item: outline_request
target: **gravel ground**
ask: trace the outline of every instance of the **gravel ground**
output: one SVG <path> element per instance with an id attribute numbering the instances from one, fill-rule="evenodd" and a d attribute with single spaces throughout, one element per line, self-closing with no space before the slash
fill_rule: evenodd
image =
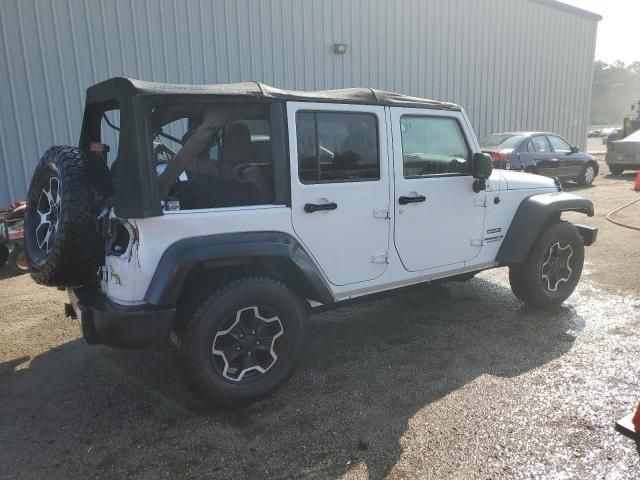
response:
<path id="1" fill-rule="evenodd" d="M 393 297 L 317 315 L 309 320 L 305 352 L 300 367 L 288 383 L 270 398 L 238 411 L 217 410 L 203 403 L 185 383 L 169 351 L 127 352 L 89 346 L 80 338 L 77 325 L 63 316 L 64 293 L 35 285 L 28 276 L 0 276 L 0 320 L 4 332 L 0 344 L 0 478 L 373 478 L 440 478 L 463 479 L 527 478 L 640 479 L 640 443 L 613 431 L 614 420 L 630 412 L 640 398 L 640 233 L 615 226 L 603 219 L 606 212 L 637 197 L 630 189 L 634 176 L 609 177 L 605 171 L 592 188 L 568 188 L 595 201 L 597 217 L 578 220 L 601 228 L 597 243 L 588 249 L 585 273 L 577 292 L 557 311 L 544 314 L 529 313 L 511 296 L 505 269 L 486 272 L 466 283 L 418 288 Z M 640 219 L 639 203 L 623 218 Z"/>

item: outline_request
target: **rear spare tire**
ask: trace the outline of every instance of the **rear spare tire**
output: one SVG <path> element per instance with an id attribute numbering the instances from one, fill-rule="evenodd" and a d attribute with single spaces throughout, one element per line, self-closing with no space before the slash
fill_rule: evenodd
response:
<path id="1" fill-rule="evenodd" d="M 89 160 L 77 147 L 57 146 L 47 150 L 39 162 L 33 175 L 27 196 L 28 202 L 25 220 L 25 252 L 33 279 L 42 285 L 61 286 L 81 285 L 95 279 L 98 267 L 103 263 L 104 250 L 102 237 L 98 231 L 96 219 L 107 193 L 99 187 L 95 177 L 105 175 L 106 167 L 89 169 Z"/>

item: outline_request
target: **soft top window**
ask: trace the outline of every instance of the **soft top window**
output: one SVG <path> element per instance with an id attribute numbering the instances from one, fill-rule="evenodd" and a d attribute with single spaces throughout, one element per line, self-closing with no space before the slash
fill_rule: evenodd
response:
<path id="1" fill-rule="evenodd" d="M 268 104 L 238 104 L 212 103 L 204 105 L 187 104 L 166 106 L 153 111 L 151 122 L 154 133 L 153 146 L 155 167 L 161 199 L 166 209 L 195 209 L 268 204 L 274 201 L 274 190 L 271 136 Z"/>

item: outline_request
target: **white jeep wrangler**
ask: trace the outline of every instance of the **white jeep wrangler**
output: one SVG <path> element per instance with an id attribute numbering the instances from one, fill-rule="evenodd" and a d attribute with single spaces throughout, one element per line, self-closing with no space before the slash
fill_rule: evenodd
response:
<path id="1" fill-rule="evenodd" d="M 482 154 L 468 118 L 460 106 L 363 88 L 318 92 L 289 92 L 254 83 L 205 86 L 166 85 L 116 77 L 88 88 L 79 147 L 51 147 L 40 160 L 30 185 L 26 223 L 26 252 L 35 281 L 69 289 L 68 314 L 79 318 L 86 341 L 121 348 L 142 347 L 175 338 L 192 380 L 207 397 L 226 405 L 239 405 L 266 395 L 290 374 L 301 351 L 305 319 L 310 313 L 376 294 L 442 279 L 467 279 L 482 270 L 508 265 L 513 293 L 526 304 L 539 309 L 559 305 L 573 292 L 583 268 L 584 246 L 594 242 L 598 230 L 562 221 L 561 212 L 576 211 L 594 215 L 590 201 L 564 192 L 558 180 L 512 171 L 492 171 L 490 158 Z M 113 130 L 119 130 L 111 155 L 104 135 L 115 138 Z"/>

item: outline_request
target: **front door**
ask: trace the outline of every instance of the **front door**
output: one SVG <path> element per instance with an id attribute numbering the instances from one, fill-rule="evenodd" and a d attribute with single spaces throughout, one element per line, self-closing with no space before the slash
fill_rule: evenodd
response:
<path id="1" fill-rule="evenodd" d="M 537 135 L 532 137 L 531 142 L 534 149 L 534 161 L 537 168 L 537 173 L 544 176 L 555 177 L 560 175 L 560 164 L 556 153 L 553 152 L 546 135 Z"/>
<path id="2" fill-rule="evenodd" d="M 447 266 L 454 270 L 463 266 L 463 262 L 471 260 L 480 252 L 483 233 L 485 192 L 474 193 L 471 172 L 472 147 L 466 139 L 474 137 L 466 117 L 460 112 L 438 112 L 431 115 L 422 110 L 399 108 L 391 108 L 391 115 L 393 134 L 393 143 L 395 190 L 394 206 L 395 212 L 395 245 L 404 267 L 410 271 L 418 271 Z"/>
<path id="3" fill-rule="evenodd" d="M 574 178 L 578 177 L 582 170 L 584 163 L 579 153 L 572 153 L 570 144 L 562 138 L 556 135 L 549 135 L 547 136 L 555 155 L 558 160 L 558 171 L 557 176 L 564 178 Z"/>
<path id="4" fill-rule="evenodd" d="M 345 285 L 375 279 L 386 270 L 390 223 L 388 212 L 390 185 L 387 153 L 388 149 L 384 107 L 291 102 L 287 105 L 291 168 L 292 221 L 294 230 L 332 284 Z"/>

